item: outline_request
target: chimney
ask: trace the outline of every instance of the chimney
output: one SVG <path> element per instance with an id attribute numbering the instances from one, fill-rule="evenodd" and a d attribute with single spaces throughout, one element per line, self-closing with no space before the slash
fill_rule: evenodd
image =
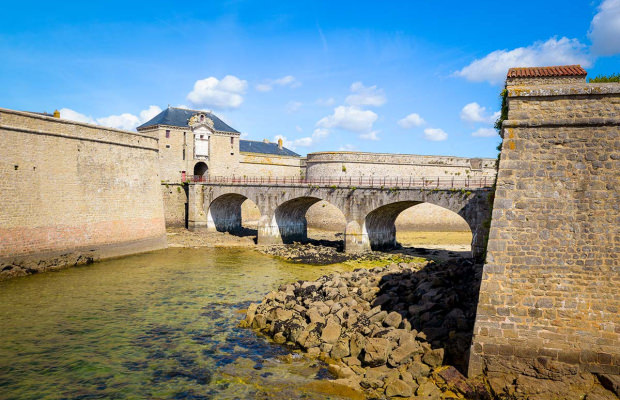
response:
<path id="1" fill-rule="evenodd" d="M 269 143 L 269 140 L 265 138 L 264 140 L 263 138 L 263 143 Z"/>
<path id="2" fill-rule="evenodd" d="M 53 114 L 53 117 L 56 118 L 60 118 L 60 112 L 57 110 L 55 110 Z"/>
<path id="3" fill-rule="evenodd" d="M 278 148 L 281 149 L 283 148 L 283 142 L 282 138 L 279 138 L 278 141 Z"/>

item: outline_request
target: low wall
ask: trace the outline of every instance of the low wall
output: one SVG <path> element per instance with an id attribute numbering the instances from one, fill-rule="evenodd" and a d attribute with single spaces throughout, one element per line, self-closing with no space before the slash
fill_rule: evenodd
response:
<path id="1" fill-rule="evenodd" d="M 166 247 L 162 196 L 158 175 L 158 150 L 157 139 L 150 136 L 5 109 L 0 109 L 0 189 L 3 193 L 0 200 L 0 278 L 20 275 L 98 259 Z"/>
<path id="2" fill-rule="evenodd" d="M 445 156 L 430 156 L 399 154 L 391 154 L 352 152 L 319 152 L 308 154 L 306 172 L 308 178 L 313 179 L 323 177 L 357 177 L 361 176 L 394 177 L 412 176 L 417 178 L 426 177 L 454 177 L 460 179 L 470 177 L 484 177 L 495 178 L 495 159 L 468 158 Z"/>

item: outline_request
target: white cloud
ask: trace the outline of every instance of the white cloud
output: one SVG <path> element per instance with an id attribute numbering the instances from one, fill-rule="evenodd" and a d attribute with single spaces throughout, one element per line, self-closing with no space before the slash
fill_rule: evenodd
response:
<path id="1" fill-rule="evenodd" d="M 117 129 L 132 130 L 142 123 L 146 122 L 162 111 L 160 107 L 152 105 L 146 109 L 141 111 L 138 116 L 128 113 L 123 113 L 119 115 L 112 115 L 95 119 L 68 108 L 64 108 L 60 110 L 61 118 L 81 122 L 99 125 Z"/>
<path id="2" fill-rule="evenodd" d="M 310 137 L 304 137 L 297 139 L 293 140 L 290 144 L 291 148 L 296 148 L 297 146 L 304 147 L 308 147 L 314 144 L 321 139 L 329 135 L 329 130 L 322 128 L 316 128 L 313 133 Z"/>
<path id="3" fill-rule="evenodd" d="M 296 101 L 290 101 L 286 106 L 286 111 L 289 113 L 294 113 L 298 111 L 301 107 L 303 104 L 303 103 Z"/>
<path id="4" fill-rule="evenodd" d="M 303 131 L 303 129 L 299 126 L 297 125 L 295 128 L 298 133 L 304 132 Z"/>
<path id="5" fill-rule="evenodd" d="M 270 79 L 263 83 L 257 84 L 255 87 L 256 90 L 262 92 L 267 92 L 273 90 L 274 86 L 277 86 L 295 88 L 301 86 L 301 82 L 299 82 L 294 76 L 289 75 L 276 79 Z"/>
<path id="6" fill-rule="evenodd" d="M 373 131 L 363 134 L 361 134 L 360 137 L 361 139 L 377 141 L 379 140 L 378 133 L 378 131 Z"/>
<path id="7" fill-rule="evenodd" d="M 377 85 L 366 87 L 360 82 L 356 82 L 351 85 L 350 90 L 354 93 L 346 97 L 345 103 L 354 106 L 380 106 L 386 103 L 386 97 L 382 89 L 377 89 Z"/>
<path id="8" fill-rule="evenodd" d="M 424 138 L 431 141 L 443 141 L 447 139 L 448 135 L 446 132 L 441 129 L 435 128 L 428 128 L 424 130 Z"/>
<path id="9" fill-rule="evenodd" d="M 509 68 L 516 67 L 549 66 L 558 65 L 579 64 L 588 68 L 591 64 L 591 56 L 584 51 L 586 46 L 575 39 L 569 39 L 565 37 L 558 39 L 554 37 L 544 42 L 540 41 L 526 47 L 521 47 L 511 50 L 497 50 L 490 53 L 481 59 L 477 59 L 467 66 L 453 74 L 471 81 L 478 82 L 487 81 L 493 84 L 503 83 Z"/>
<path id="10" fill-rule="evenodd" d="M 257 84 L 255 87 L 256 90 L 262 92 L 267 92 L 272 90 L 272 86 L 268 84 Z"/>
<path id="11" fill-rule="evenodd" d="M 464 106 L 460 113 L 460 117 L 463 121 L 472 122 L 491 123 L 495 122 L 501 113 L 498 111 L 490 115 L 486 114 L 486 107 L 482 107 L 477 103 L 475 101 Z"/>
<path id="12" fill-rule="evenodd" d="M 339 151 L 353 151 L 357 149 L 357 147 L 351 144 L 345 144 L 339 148 Z"/>
<path id="13" fill-rule="evenodd" d="M 323 118 L 317 122 L 316 126 L 323 128 L 338 128 L 353 132 L 362 133 L 370 132 L 374 123 L 378 118 L 378 115 L 372 111 L 368 110 L 363 110 L 354 106 L 339 106 L 334 109 L 333 114 Z"/>
<path id="14" fill-rule="evenodd" d="M 329 97 L 331 98 L 323 99 L 321 98 L 316 101 L 316 104 L 322 106 L 332 106 L 335 104 L 335 100 L 333 97 Z"/>
<path id="15" fill-rule="evenodd" d="M 472 136 L 477 137 L 493 137 L 498 135 L 497 131 L 495 129 L 491 128 L 479 128 L 478 130 L 472 133 Z"/>
<path id="16" fill-rule="evenodd" d="M 592 43 L 592 52 L 599 55 L 612 55 L 620 53 L 620 0 L 605 0 L 599 5 L 598 12 L 592 19 L 588 36 Z"/>
<path id="17" fill-rule="evenodd" d="M 409 129 L 413 127 L 418 127 L 424 124 L 425 122 L 420 116 L 419 114 L 415 113 L 411 113 L 404 118 L 398 121 L 398 123 L 401 127 L 405 129 Z"/>
<path id="18" fill-rule="evenodd" d="M 247 88 L 247 81 L 243 80 L 231 75 L 227 75 L 222 80 L 212 77 L 196 81 L 194 85 L 194 89 L 187 95 L 187 99 L 196 105 L 201 105 L 208 106 L 219 109 L 223 109 L 238 108 L 243 102 L 243 95 Z"/>
<path id="19" fill-rule="evenodd" d="M 153 105 L 151 105 L 146 109 L 142 111 L 139 113 L 139 117 L 141 122 L 145 122 L 148 121 L 160 113 L 162 110 L 159 106 Z"/>
<path id="20" fill-rule="evenodd" d="M 132 114 L 128 113 L 124 113 L 119 115 L 113 115 L 106 117 L 98 118 L 96 122 L 100 125 L 109 127 L 117 129 L 130 130 L 136 127 L 140 124 L 140 118 Z"/>
<path id="21" fill-rule="evenodd" d="M 98 123 L 90 116 L 87 116 L 71 109 L 67 108 L 63 108 L 59 110 L 61 118 L 78 122 L 94 124 Z"/>
<path id="22" fill-rule="evenodd" d="M 328 129 L 316 128 L 313 133 L 312 136 L 317 139 L 320 138 L 322 138 L 328 136 L 329 132 L 329 130 Z"/>

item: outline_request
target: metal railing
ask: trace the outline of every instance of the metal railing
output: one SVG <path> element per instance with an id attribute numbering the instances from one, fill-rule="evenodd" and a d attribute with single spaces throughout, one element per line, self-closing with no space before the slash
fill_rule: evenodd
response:
<path id="1" fill-rule="evenodd" d="M 187 182 L 229 185 L 263 185 L 296 186 L 302 185 L 337 188 L 379 188 L 383 189 L 400 188 L 439 188 L 446 189 L 453 188 L 457 189 L 468 188 L 473 189 L 491 187 L 493 182 L 493 177 L 467 177 L 463 178 L 457 177 L 416 177 L 412 176 L 398 177 L 379 177 L 363 176 L 353 177 L 349 176 L 308 178 L 294 177 L 239 177 L 231 176 L 227 177 L 194 175 L 185 177 Z"/>

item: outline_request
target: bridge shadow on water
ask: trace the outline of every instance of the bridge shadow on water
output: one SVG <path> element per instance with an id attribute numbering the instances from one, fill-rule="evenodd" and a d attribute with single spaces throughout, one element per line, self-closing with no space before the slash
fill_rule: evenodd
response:
<path id="1" fill-rule="evenodd" d="M 441 348 L 445 349 L 444 365 L 452 365 L 458 368 L 462 373 L 466 373 L 475 318 L 483 265 L 474 263 L 471 259 L 460 258 L 437 263 L 432 262 L 417 271 L 406 271 L 384 275 L 379 284 L 379 291 L 373 305 L 389 313 L 394 311 L 410 322 L 412 328 L 419 332 L 419 336 L 434 348 Z"/>

